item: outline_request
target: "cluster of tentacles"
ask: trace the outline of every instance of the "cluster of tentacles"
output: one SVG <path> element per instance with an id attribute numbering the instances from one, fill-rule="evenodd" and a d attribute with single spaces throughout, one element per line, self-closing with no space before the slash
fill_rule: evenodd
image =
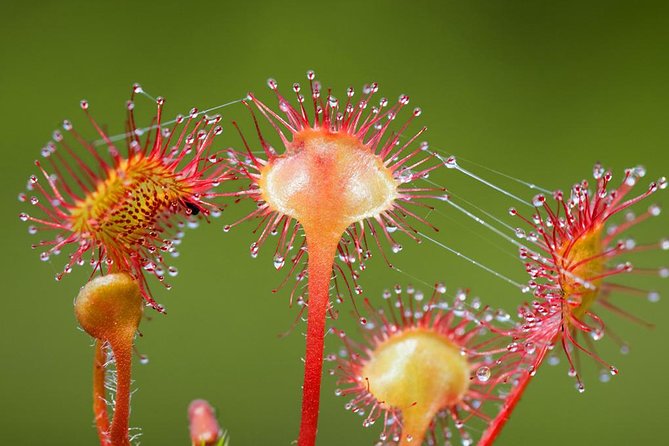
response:
<path id="1" fill-rule="evenodd" d="M 81 105 L 107 153 L 102 155 L 99 145 L 90 142 L 77 132 L 70 120 L 63 123 L 63 130 L 71 136 L 71 143 L 59 129 L 53 133 L 53 138 L 41 152 L 52 173 L 47 171 L 42 161 L 35 161 L 46 182 L 45 188 L 35 174 L 28 180 L 28 194 L 20 193 L 19 200 L 29 202 L 42 213 L 38 216 L 21 213 L 21 220 L 31 222 L 29 233 L 36 234 L 42 231 L 55 232 L 50 240 L 41 240 L 32 248 L 46 248 L 39 257 L 45 262 L 71 245 L 74 249 L 62 272 L 55 275 L 58 281 L 76 265 L 84 265 L 87 253 L 94 274 L 118 271 L 130 272 L 140 283 L 143 297 L 155 307 L 161 309 L 151 296 L 143 273 L 147 272 L 163 282 L 166 275 L 177 275 L 176 267 L 167 265 L 165 256 L 178 254 L 176 248 L 184 234 L 184 228 L 198 224 L 195 215 L 220 216 L 220 206 L 212 201 L 218 194 L 213 190 L 223 181 L 232 178 L 224 153 L 213 149 L 214 138 L 222 133 L 221 116 L 206 117 L 193 108 L 187 116 L 178 115 L 170 126 L 162 125 L 164 100 L 158 97 L 156 115 L 149 129 L 139 129 L 135 123 L 134 108 L 135 94 L 143 92 L 137 84 L 127 104 L 127 132 L 124 137 L 127 148 L 124 154 L 89 113 L 89 103 L 81 100 Z M 93 165 L 86 164 L 84 156 L 72 147 L 73 143 L 82 147 L 94 161 Z"/>

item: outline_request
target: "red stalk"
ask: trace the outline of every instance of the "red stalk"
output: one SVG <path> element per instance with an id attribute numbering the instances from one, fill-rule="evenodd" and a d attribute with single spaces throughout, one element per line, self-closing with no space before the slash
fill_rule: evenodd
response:
<path id="1" fill-rule="evenodd" d="M 102 446 L 130 446 L 128 435 L 128 428 L 133 340 L 142 315 L 144 304 L 138 282 L 127 273 L 112 273 L 91 280 L 80 291 L 75 301 L 75 314 L 80 324 L 85 331 L 96 339 L 93 378 L 93 408 L 98 435 Z M 116 390 L 113 419 L 110 426 L 105 399 L 105 374 L 106 354 L 105 341 L 109 345 L 113 353 L 116 366 Z"/>
<path id="2" fill-rule="evenodd" d="M 120 336 L 110 342 L 116 363 L 117 383 L 115 405 L 115 409 L 110 432 L 111 446 L 130 446 L 128 435 L 130 399 L 131 387 L 131 370 L 132 346 L 133 336 L 127 338 Z"/>
<path id="3" fill-rule="evenodd" d="M 105 370 L 106 354 L 103 341 L 96 340 L 95 349 L 93 375 L 93 408 L 95 419 L 96 427 L 101 446 L 106 446 L 110 445 L 109 430 L 109 422 L 107 409 L 105 385 Z"/>
<path id="4" fill-rule="evenodd" d="M 131 372 L 132 338 L 126 340 L 119 337 L 110 343 L 116 363 L 117 383 L 114 416 L 110 427 L 106 403 L 105 370 L 106 354 L 103 341 L 97 340 L 95 347 L 93 378 L 93 405 L 96 427 L 101 446 L 130 446 L 128 437 Z"/>
<path id="5" fill-rule="evenodd" d="M 305 364 L 303 388 L 302 415 L 298 442 L 298 446 L 314 446 L 316 441 L 320 401 L 320 396 L 326 316 L 329 300 L 329 289 L 335 252 L 339 241 L 338 237 L 333 241 L 323 237 L 310 238 L 307 230 L 308 260 L 308 311 Z"/>
<path id="6" fill-rule="evenodd" d="M 532 376 L 529 371 L 524 371 L 517 386 L 516 386 L 504 405 L 501 410 L 484 433 L 477 446 L 491 446 L 496 439 L 510 417 L 517 404 L 520 400 L 527 386 L 531 380 Z M 535 366 L 538 368 L 540 363 Z"/>

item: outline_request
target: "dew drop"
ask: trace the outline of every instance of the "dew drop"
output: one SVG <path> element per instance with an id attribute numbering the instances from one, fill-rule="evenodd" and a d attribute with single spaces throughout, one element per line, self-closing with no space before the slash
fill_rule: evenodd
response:
<path id="1" fill-rule="evenodd" d="M 142 354 L 141 356 L 140 354 L 139 360 L 140 364 L 145 365 L 149 363 L 149 359 L 147 355 Z"/>
<path id="2" fill-rule="evenodd" d="M 519 351 L 520 347 L 518 343 L 516 342 L 511 342 L 511 343 L 507 345 L 506 349 L 510 352 L 515 352 Z"/>
<path id="3" fill-rule="evenodd" d="M 274 256 L 273 263 L 275 269 L 279 270 L 284 266 L 285 262 L 285 261 L 284 257 L 279 254 L 277 254 Z"/>
<path id="4" fill-rule="evenodd" d="M 597 341 L 601 340 L 604 336 L 604 331 L 600 329 L 596 329 L 591 332 L 591 336 L 593 340 Z"/>
<path id="5" fill-rule="evenodd" d="M 596 179 L 598 179 L 602 177 L 605 171 L 602 165 L 598 163 L 594 165 L 593 170 L 593 177 Z"/>
<path id="6" fill-rule="evenodd" d="M 505 310 L 498 309 L 495 313 L 495 319 L 500 322 L 508 322 L 511 318 L 510 314 L 504 311 Z"/>
<path id="7" fill-rule="evenodd" d="M 414 179 L 415 175 L 415 173 L 410 169 L 403 169 L 399 174 L 398 176 L 398 180 L 402 183 L 406 183 L 410 182 Z"/>
<path id="8" fill-rule="evenodd" d="M 259 250 L 259 246 L 257 242 L 255 242 L 251 244 L 250 249 L 250 253 L 252 258 L 257 258 Z"/>
<path id="9" fill-rule="evenodd" d="M 481 382 L 486 382 L 490 379 L 491 375 L 491 371 L 489 367 L 485 366 L 484 366 L 477 368 L 476 375 L 477 379 Z"/>

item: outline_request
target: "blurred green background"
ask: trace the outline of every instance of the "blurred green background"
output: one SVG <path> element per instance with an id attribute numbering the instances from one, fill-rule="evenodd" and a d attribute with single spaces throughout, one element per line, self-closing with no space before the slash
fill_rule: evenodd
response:
<path id="1" fill-rule="evenodd" d="M 0 258 L 4 295 L 0 303 L 0 444 L 92 445 L 96 442 L 91 413 L 91 340 L 77 328 L 70 303 L 88 275 L 81 269 L 58 284 L 52 279 L 66 259 L 41 263 L 18 213 L 27 209 L 17 201 L 41 148 L 64 117 L 84 126 L 85 119 L 78 107 L 79 98 L 88 98 L 94 115 L 114 133 L 123 131 L 124 107 L 132 82 L 141 82 L 148 92 L 168 98 L 167 115 L 224 103 L 252 90 L 273 104 L 264 82 L 273 75 L 285 89 L 311 68 L 342 97 L 344 87 L 378 80 L 383 95 L 411 94 L 413 105 L 420 105 L 431 146 L 552 189 L 565 188 L 589 174 L 597 159 L 616 170 L 618 180 L 622 168 L 645 163 L 651 178 L 669 174 L 668 2 L 383 1 L 373 2 L 98 2 L 48 1 L 40 2 L 2 2 L 0 9 L 1 190 L 4 205 L 1 241 L 6 256 Z M 192 398 L 208 398 L 219 410 L 220 420 L 231 432 L 234 445 L 287 445 L 297 437 L 304 326 L 282 340 L 275 336 L 289 327 L 297 311 L 287 307 L 287 291 L 272 295 L 270 291 L 285 276 L 273 270 L 269 248 L 255 261 L 249 255 L 253 223 L 224 234 L 220 227 L 248 208 L 248 203 L 186 235 L 172 292 L 166 292 L 154 283 L 154 293 L 170 312 L 143 322 L 137 348 L 150 357 L 149 365 L 136 364 L 131 425 L 143 427 L 142 445 L 187 445 L 186 406 Z M 603 311 L 606 320 L 631 346 L 631 354 L 622 357 L 609 339 L 601 342 L 601 354 L 622 370 L 610 383 L 599 383 L 597 366 L 583 360 L 587 391 L 578 395 L 563 363 L 540 370 L 498 444 L 660 444 L 669 393 L 661 378 L 669 365 L 666 353 L 669 332 L 667 300 L 652 304 L 640 297 L 620 296 L 615 300 L 634 314 L 658 324 L 650 331 Z M 418 246 L 405 240 L 403 253 L 393 255 L 393 263 L 424 282 L 445 281 L 451 289 L 468 286 L 488 303 L 512 311 L 524 298 L 514 288 L 429 243 Z M 513 247 L 443 205 L 444 216 L 431 216 L 442 231 L 435 237 L 521 282 L 526 279 Z M 325 376 L 319 445 L 372 444 L 380 426 L 363 430 L 360 418 L 344 410 L 344 400 L 333 396 L 334 380 Z M 431 177 L 459 195 L 504 218 L 511 202 L 450 170 Z M 367 296 L 377 303 L 383 288 L 415 280 L 389 270 L 377 254 L 361 278 Z M 221 144 L 239 147 L 239 139 L 228 123 L 234 118 L 250 133 L 249 117 L 241 105 L 223 109 L 227 134 Z M 668 232 L 665 214 L 634 231 L 641 241 L 654 241 Z M 650 252 L 639 258 L 640 267 L 668 264 L 666 253 Z M 654 276 L 635 282 L 666 293 L 667 283 Z M 340 327 L 354 327 L 349 301 L 341 307 Z M 490 178 L 527 198 L 533 193 L 503 178 Z M 329 338 L 325 350 L 336 351 L 339 346 Z M 140 100 L 137 108 L 153 109 L 153 104 Z M 491 174 L 465 162 L 476 172 Z M 653 198 L 667 202 L 666 193 Z"/>

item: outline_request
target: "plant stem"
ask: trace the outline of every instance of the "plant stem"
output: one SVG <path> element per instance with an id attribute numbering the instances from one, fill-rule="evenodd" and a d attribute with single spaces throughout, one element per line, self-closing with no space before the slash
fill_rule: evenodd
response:
<path id="1" fill-rule="evenodd" d="M 523 394 L 527 386 L 531 380 L 532 376 L 528 371 L 524 371 L 523 375 L 520 379 L 518 384 L 508 398 L 501 410 L 484 433 L 477 446 L 487 446 L 492 445 L 495 440 L 498 436 L 505 425 Z"/>
<path id="2" fill-rule="evenodd" d="M 322 373 L 324 340 L 327 310 L 329 302 L 329 289 L 335 253 L 340 238 L 311 238 L 307 229 L 308 263 L 308 312 L 304 380 L 303 384 L 302 415 L 298 442 L 298 446 L 314 446 L 316 439 L 320 400 L 320 392 Z"/>
<path id="3" fill-rule="evenodd" d="M 113 419 L 110 427 L 106 403 L 105 376 L 105 371 L 106 354 L 103 341 L 96 339 L 93 376 L 93 408 L 98 435 L 101 446 L 130 446 L 128 435 L 130 394 L 131 374 L 132 338 L 118 337 L 109 343 L 113 352 L 116 365 L 117 380 L 116 394 Z"/>
<path id="4" fill-rule="evenodd" d="M 102 446 L 129 446 L 128 427 L 131 379 L 131 364 L 134 337 L 141 319 L 144 303 L 138 283 L 130 274 L 111 272 L 103 276 L 92 279 L 80 291 L 75 301 L 75 314 L 80 324 L 85 331 L 96 339 L 93 376 L 93 407 L 98 435 Z M 108 344 L 114 356 L 116 367 L 116 387 L 113 418 L 110 426 L 105 400 L 106 393 L 105 384 L 106 346 Z"/>
<path id="5" fill-rule="evenodd" d="M 402 426 L 400 442 L 398 446 L 410 446 L 414 445 L 419 446 L 423 444 L 426 432 L 435 416 L 437 411 L 428 411 L 416 410 L 418 407 L 411 407 L 402 411 Z"/>
<path id="6" fill-rule="evenodd" d="M 115 339 L 109 341 L 115 358 L 117 378 L 116 397 L 114 407 L 115 407 L 110 434 L 112 446 L 130 446 L 128 435 L 130 399 L 132 346 L 133 336 L 120 336 Z"/>
<path id="7" fill-rule="evenodd" d="M 93 409 L 96 427 L 101 446 L 107 446 L 110 444 L 109 431 L 109 422 L 107 408 L 105 386 L 105 373 L 106 353 L 103 341 L 96 340 L 95 349 L 93 373 Z"/>

